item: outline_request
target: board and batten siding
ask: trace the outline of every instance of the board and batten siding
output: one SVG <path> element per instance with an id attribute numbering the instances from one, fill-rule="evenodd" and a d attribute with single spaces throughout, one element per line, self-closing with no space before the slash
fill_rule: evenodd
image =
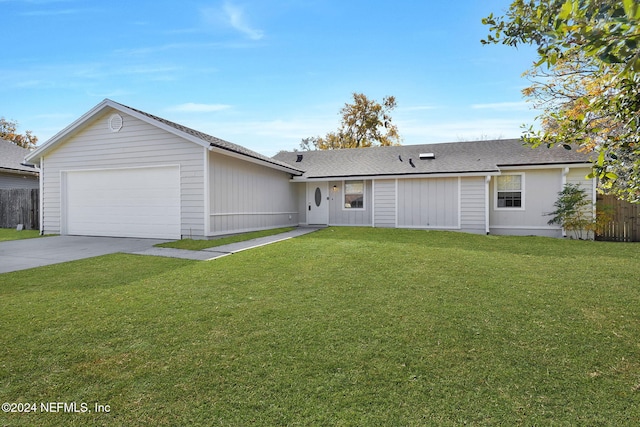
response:
<path id="1" fill-rule="evenodd" d="M 56 234 L 61 232 L 62 200 L 61 171 L 80 170 L 130 168 L 153 166 L 180 165 L 181 217 L 181 232 L 183 236 L 204 236 L 204 148 L 157 127 L 129 115 L 118 112 L 123 119 L 123 126 L 117 133 L 109 130 L 108 119 L 116 110 L 109 109 L 86 124 L 80 131 L 69 138 L 44 157 L 43 163 L 45 168 L 43 184 L 44 192 L 42 200 L 43 232 Z"/>
<path id="2" fill-rule="evenodd" d="M 298 188 L 290 183 L 290 174 L 212 151 L 209 155 L 210 223 L 210 236 L 298 225 Z"/>
<path id="3" fill-rule="evenodd" d="M 374 180 L 374 227 L 396 228 L 396 185 L 397 181 L 395 180 Z"/>
<path id="4" fill-rule="evenodd" d="M 398 227 L 409 228 L 445 229 L 456 230 L 460 228 L 459 201 L 459 178 L 441 178 L 407 179 L 398 180 L 397 209 Z"/>
<path id="5" fill-rule="evenodd" d="M 486 205 L 487 201 L 486 192 L 486 177 L 462 177 L 460 184 L 460 211 L 461 230 L 467 232 L 485 234 L 487 225 L 486 222 Z"/>

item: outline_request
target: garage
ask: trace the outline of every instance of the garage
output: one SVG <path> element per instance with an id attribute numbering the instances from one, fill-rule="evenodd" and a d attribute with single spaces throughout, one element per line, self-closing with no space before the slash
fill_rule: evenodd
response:
<path id="1" fill-rule="evenodd" d="M 63 171 L 63 234 L 99 236 L 180 239 L 180 167 L 176 166 L 157 166 L 134 168 Z"/>

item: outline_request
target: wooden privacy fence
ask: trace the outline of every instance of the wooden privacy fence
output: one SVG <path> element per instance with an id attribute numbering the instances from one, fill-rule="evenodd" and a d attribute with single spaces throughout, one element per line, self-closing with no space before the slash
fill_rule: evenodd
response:
<path id="1" fill-rule="evenodd" d="M 632 204 L 625 201 L 619 200 L 613 196 L 605 195 L 598 195 L 597 204 L 597 209 L 603 211 L 611 209 L 611 220 L 602 224 L 596 236 L 596 240 L 628 242 L 640 242 L 640 204 Z"/>
<path id="2" fill-rule="evenodd" d="M 39 229 L 39 189 L 0 189 L 0 228 L 14 228 L 19 224 L 23 224 L 25 229 Z"/>

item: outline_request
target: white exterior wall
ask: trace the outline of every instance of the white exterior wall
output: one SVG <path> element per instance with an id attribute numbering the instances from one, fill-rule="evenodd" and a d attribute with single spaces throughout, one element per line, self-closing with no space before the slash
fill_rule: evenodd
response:
<path id="1" fill-rule="evenodd" d="M 458 177 L 450 178 L 398 179 L 397 210 L 397 226 L 405 228 L 419 228 L 460 230 L 460 212 L 459 208 L 460 182 Z"/>
<path id="2" fill-rule="evenodd" d="M 300 224 L 308 224 L 307 215 L 307 183 L 292 183 L 295 189 L 297 202 L 296 207 L 297 205 L 298 219 Z"/>
<path id="3" fill-rule="evenodd" d="M 460 202 L 461 230 L 466 232 L 486 234 L 486 192 L 485 177 L 461 177 L 460 194 Z"/>
<path id="4" fill-rule="evenodd" d="M 491 180 L 490 187 L 490 234 L 523 235 L 536 235 L 552 237 L 562 237 L 562 231 L 559 226 L 546 224 L 550 218 L 547 214 L 554 210 L 554 204 L 563 186 L 562 168 L 554 169 L 541 169 L 503 170 L 502 175 L 515 174 L 522 174 L 524 180 L 523 203 L 523 208 L 496 208 L 496 187 L 497 177 Z"/>
<path id="5" fill-rule="evenodd" d="M 364 180 L 365 185 L 364 204 L 364 209 L 344 209 L 344 183 L 352 180 L 348 180 L 346 181 L 329 181 L 329 188 L 328 186 L 330 200 L 329 207 L 329 225 L 338 226 L 371 226 L 373 217 L 372 212 L 372 181 L 368 180 Z M 362 181 L 360 180 L 353 180 L 354 181 Z M 336 188 L 334 191 L 334 185 Z"/>
<path id="6" fill-rule="evenodd" d="M 396 195 L 397 181 L 395 180 L 375 180 L 373 185 L 374 189 L 374 226 L 392 228 L 396 227 Z"/>
<path id="7" fill-rule="evenodd" d="M 586 192 L 592 200 L 595 198 L 593 183 L 594 182 L 592 179 L 588 179 L 587 175 L 592 172 L 590 168 L 571 168 L 568 173 L 566 177 L 567 183 L 576 184 L 581 186 Z"/>
<path id="8" fill-rule="evenodd" d="M 291 174 L 215 152 L 209 153 L 210 231 L 210 236 L 289 226 L 295 226 L 299 224 L 298 214 L 299 186 L 290 182 Z"/>
<path id="9" fill-rule="evenodd" d="M 108 118 L 116 111 L 109 109 L 92 120 L 79 132 L 58 145 L 53 151 L 44 156 L 44 164 L 46 169 L 43 174 L 42 217 L 43 233 L 57 234 L 61 232 L 62 198 L 61 171 L 123 168 L 153 166 L 180 165 L 181 217 L 181 232 L 183 236 L 204 236 L 204 148 L 126 114 L 118 112 L 123 118 L 123 128 L 118 132 L 112 132 L 108 127 Z"/>
<path id="10" fill-rule="evenodd" d="M 592 202 L 592 204 L 590 208 L 591 212 L 585 212 L 595 216 L 596 210 L 595 202 L 597 198 L 595 184 L 595 180 L 586 178 L 586 177 L 592 170 L 589 168 L 571 168 L 566 176 L 566 183 L 579 185 L 586 192 L 587 196 Z M 592 232 L 582 232 L 582 237 L 588 239 L 593 239 L 595 238 Z M 568 233 L 568 237 L 579 238 L 579 235 L 573 235 L 572 233 Z"/>

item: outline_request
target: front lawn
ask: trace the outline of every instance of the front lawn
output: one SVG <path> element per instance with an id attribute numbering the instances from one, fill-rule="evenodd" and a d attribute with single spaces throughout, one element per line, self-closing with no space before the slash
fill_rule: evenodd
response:
<path id="1" fill-rule="evenodd" d="M 0 228 L 0 242 L 4 241 L 25 239 L 34 238 L 40 237 L 39 230 L 27 230 L 17 231 L 13 228 L 9 229 L 5 228 Z"/>
<path id="2" fill-rule="evenodd" d="M 517 237 L 478 236 L 459 233 L 357 228 L 329 228 L 296 238 L 207 262 L 118 254 L 0 275 L 0 395 L 4 402 L 37 403 L 36 413 L 0 413 L 0 425 L 146 425 L 259 426 L 304 425 L 377 426 L 468 425 L 638 425 L 640 419 L 640 245 Z M 42 402 L 76 403 L 77 412 L 41 413 Z"/>
<path id="3" fill-rule="evenodd" d="M 192 250 L 198 250 L 230 244 L 273 235 L 279 234 L 293 230 L 295 227 L 288 227 L 284 228 L 272 229 L 253 232 L 244 233 L 221 237 L 210 240 L 183 239 L 179 240 L 155 245 L 155 246 L 169 248 Z"/>

